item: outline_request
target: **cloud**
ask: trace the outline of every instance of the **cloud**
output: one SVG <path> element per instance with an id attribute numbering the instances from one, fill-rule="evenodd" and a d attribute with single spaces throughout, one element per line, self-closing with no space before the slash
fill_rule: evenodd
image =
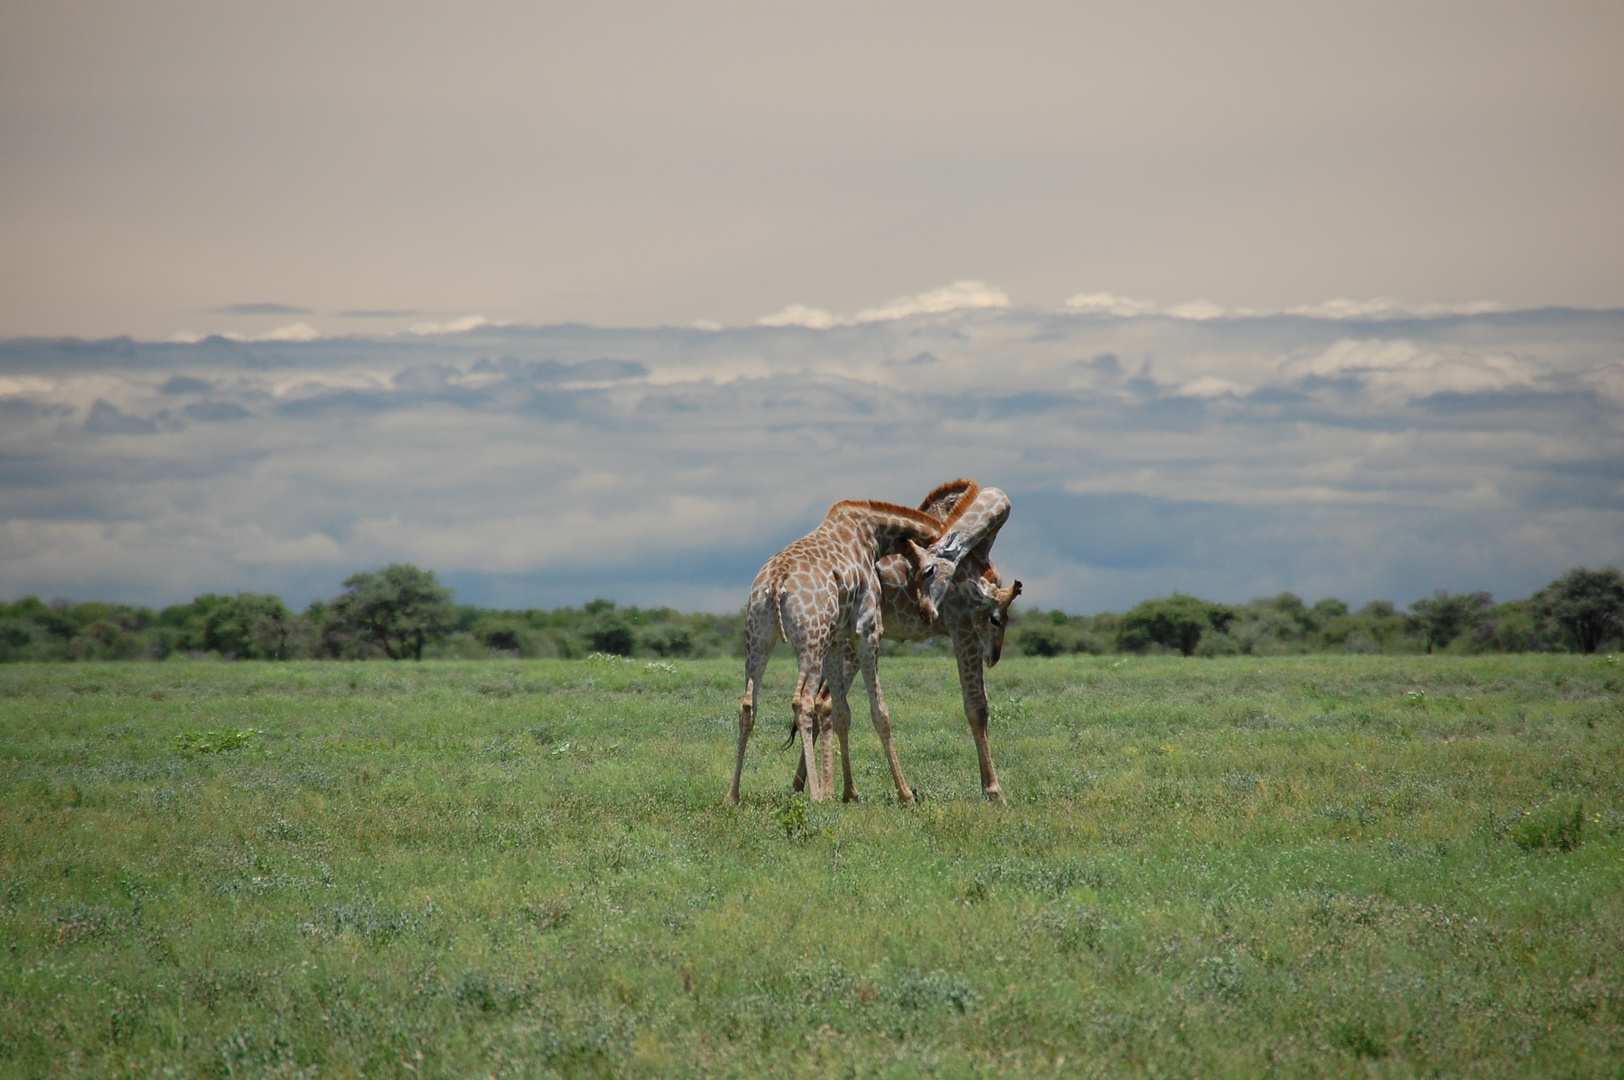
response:
<path id="1" fill-rule="evenodd" d="M 1227 311 L 1221 306 L 1208 300 L 1198 299 L 1164 307 L 1152 301 L 1125 297 L 1107 292 L 1078 294 L 1066 299 L 1065 306 L 1069 309 L 1081 313 L 1107 315 L 1123 318 L 1153 314 L 1159 314 L 1198 321 L 1223 317 Z"/>
<path id="2" fill-rule="evenodd" d="M 157 431 L 157 424 L 152 420 L 125 414 L 115 406 L 104 400 L 97 399 L 90 410 L 84 425 L 84 431 L 94 434 L 149 434 Z"/>
<path id="3" fill-rule="evenodd" d="M 1065 300 L 1066 307 L 1083 313 L 1111 315 L 1121 317 L 1129 317 L 1137 315 L 1152 314 L 1158 310 L 1154 302 L 1123 297 L 1109 292 L 1078 294 Z"/>
<path id="4" fill-rule="evenodd" d="M 1197 299 L 1164 306 L 1153 301 L 1126 297 L 1107 292 L 1073 295 L 1065 301 L 1066 308 L 1073 311 L 1126 318 L 1154 314 L 1200 321 L 1228 316 L 1252 318 L 1283 314 L 1326 320 L 1375 320 L 1487 314 L 1504 310 L 1502 305 L 1489 301 L 1473 301 L 1458 303 L 1407 304 L 1389 297 L 1360 300 L 1341 298 L 1274 311 L 1245 308 L 1228 309 L 1209 300 Z"/>
<path id="5" fill-rule="evenodd" d="M 879 308 L 863 310 L 855 318 L 854 322 L 861 323 L 894 320 L 921 314 L 940 314 L 960 310 L 1009 307 L 1009 299 L 1002 290 L 979 281 L 962 280 L 945 287 L 927 291 L 913 297 L 894 300 Z"/>
<path id="6" fill-rule="evenodd" d="M 243 316 L 290 315 L 309 315 L 310 309 L 278 303 L 241 303 L 208 310 L 206 313 Z"/>
<path id="7" fill-rule="evenodd" d="M 470 314 L 445 322 L 421 322 L 410 327 L 410 333 L 421 336 L 462 333 L 490 324 L 484 316 L 477 314 Z"/>
<path id="8" fill-rule="evenodd" d="M 799 303 L 793 303 L 776 313 L 764 316 L 757 320 L 757 326 L 778 327 L 794 326 L 815 329 L 826 329 L 840 325 L 849 325 L 849 321 L 841 318 L 825 310 L 812 308 Z"/>
<path id="9" fill-rule="evenodd" d="M 881 307 L 865 309 L 853 317 L 847 318 L 799 303 L 793 303 L 776 313 L 759 318 L 756 325 L 770 327 L 793 326 L 819 330 L 842 326 L 897 320 L 917 315 L 940 314 L 963 310 L 1009 307 L 1009 298 L 1002 290 L 980 281 L 962 280 L 944 287 L 893 300 Z"/>
<path id="10" fill-rule="evenodd" d="M 1201 398 L 1211 398 L 1223 395 L 1245 396 L 1254 389 L 1217 376 L 1204 376 L 1183 385 L 1178 391 L 1179 396 Z"/>
<path id="11" fill-rule="evenodd" d="M 202 401 L 187 405 L 182 411 L 188 418 L 208 422 L 228 422 L 243 419 L 252 415 L 248 410 L 235 403 L 228 401 Z"/>
<path id="12" fill-rule="evenodd" d="M 10 377 L 0 376 L 0 397 L 48 393 L 56 387 L 55 381 L 37 376 L 24 376 Z"/>
<path id="13" fill-rule="evenodd" d="M 211 336 L 216 336 L 224 340 L 241 343 L 276 342 L 308 342 L 318 340 L 323 336 L 319 330 L 307 323 L 299 322 L 275 328 L 266 332 L 251 334 L 234 331 L 224 331 L 214 335 L 208 335 L 186 330 L 174 332 L 170 341 L 179 344 L 197 344 Z"/>
<path id="14" fill-rule="evenodd" d="M 277 591 L 296 604 L 335 593 L 346 573 L 404 558 L 438 570 L 470 603 L 552 606 L 606 594 L 622 602 L 737 608 L 756 568 L 842 497 L 914 502 L 939 481 L 966 474 L 1009 491 L 1015 510 L 998 543 L 998 565 L 1026 580 L 1031 604 L 1082 610 L 1117 607 L 1175 588 L 1229 601 L 1274 591 L 1405 602 L 1439 587 L 1524 596 L 1571 565 L 1624 562 L 1624 312 L 1508 312 L 1370 321 L 1296 315 L 1173 318 L 1157 311 L 1100 318 L 1103 303 L 1055 311 L 991 308 L 968 320 L 957 309 L 828 328 L 758 326 L 718 330 L 484 326 L 479 333 L 309 340 L 299 346 L 210 338 L 193 345 L 0 341 L 0 598 L 32 593 L 169 603 L 206 591 Z"/>
<path id="15" fill-rule="evenodd" d="M 1286 314 L 1331 319 L 1372 319 L 1421 317 L 1426 318 L 1447 315 L 1469 315 L 1484 314 L 1503 310 L 1502 305 L 1488 301 L 1475 301 L 1456 304 L 1407 304 L 1389 297 L 1380 297 L 1367 300 L 1333 299 L 1318 304 L 1293 307 L 1285 310 Z"/>
<path id="16" fill-rule="evenodd" d="M 213 389 L 213 383 L 202 379 L 181 375 L 175 375 L 166 380 L 159 389 L 160 393 L 171 395 L 188 395 L 206 393 Z"/>
<path id="17" fill-rule="evenodd" d="M 1357 340 L 1344 338 L 1320 353 L 1285 365 L 1286 371 L 1332 379 L 1350 376 L 1358 379 L 1372 397 L 1386 403 L 1417 400 L 1440 394 L 1470 395 L 1495 393 L 1536 384 L 1542 370 L 1539 365 L 1530 360 L 1499 352 L 1461 349 L 1424 349 L 1408 339 Z"/>

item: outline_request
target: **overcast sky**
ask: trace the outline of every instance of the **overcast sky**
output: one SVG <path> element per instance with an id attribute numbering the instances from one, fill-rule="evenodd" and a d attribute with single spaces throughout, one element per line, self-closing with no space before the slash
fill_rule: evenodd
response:
<path id="1" fill-rule="evenodd" d="M 1624 4 L 1609 2 L 667 4 L 13 2 L 0 5 L 0 593 L 172 603 L 206 590 L 270 589 L 302 605 L 356 570 L 402 558 L 438 570 L 470 602 L 553 606 L 592 598 L 735 611 L 760 563 L 843 497 L 915 502 L 934 484 L 964 474 L 1007 489 L 1015 508 L 994 554 L 1039 606 L 1095 611 L 1178 589 L 1229 601 L 1278 591 L 1407 602 L 1441 588 L 1525 595 L 1572 565 L 1624 562 Z"/>
<path id="2" fill-rule="evenodd" d="M 414 3 L 14 0 L 0 6 L 0 336 L 262 333 L 297 319 L 323 333 L 375 332 L 478 313 L 492 320 L 630 326 L 744 325 L 793 304 L 850 313 L 962 279 L 989 281 L 1019 306 L 1055 307 L 1081 292 L 1276 310 L 1341 298 L 1392 296 L 1409 303 L 1624 306 L 1624 6 L 1614 2 L 1090 3 Z"/>

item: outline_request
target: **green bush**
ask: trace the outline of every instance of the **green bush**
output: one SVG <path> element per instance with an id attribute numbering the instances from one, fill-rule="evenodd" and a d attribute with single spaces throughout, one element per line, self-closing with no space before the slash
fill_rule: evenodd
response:
<path id="1" fill-rule="evenodd" d="M 1209 631 L 1223 632 L 1235 618 L 1235 610 L 1227 606 L 1175 593 L 1169 597 L 1144 601 L 1122 617 L 1118 630 L 1118 645 L 1126 652 L 1145 652 L 1152 643 L 1177 650 L 1187 657 L 1193 654 L 1203 634 Z"/>

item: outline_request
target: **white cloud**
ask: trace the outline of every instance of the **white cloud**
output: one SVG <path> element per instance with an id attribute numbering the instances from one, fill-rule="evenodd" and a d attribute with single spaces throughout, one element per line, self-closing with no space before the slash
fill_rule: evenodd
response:
<path id="1" fill-rule="evenodd" d="M 258 339 L 270 342 L 306 342 L 316 340 L 322 336 L 321 332 L 309 324 L 300 322 L 276 328 L 264 334 Z"/>
<path id="2" fill-rule="evenodd" d="M 483 315 L 469 314 L 446 322 L 424 322 L 415 324 L 409 328 L 409 332 L 421 336 L 461 333 L 484 326 L 489 325 L 489 321 Z"/>
<path id="3" fill-rule="evenodd" d="M 756 325 L 772 327 L 796 326 L 814 329 L 823 329 L 902 319 L 921 314 L 944 314 L 961 310 L 1008 308 L 1009 297 L 1000 289 L 980 281 L 962 280 L 944 287 L 923 292 L 914 296 L 895 299 L 880 307 L 865 309 L 850 318 L 795 302 L 778 312 L 758 319 Z"/>
<path id="4" fill-rule="evenodd" d="M 308 323 L 298 322 L 260 333 L 246 333 L 235 331 L 222 331 L 215 335 L 231 341 L 243 343 L 274 342 L 309 342 L 319 340 L 324 336 L 318 329 Z M 196 344 L 210 335 L 188 330 L 178 330 L 171 335 L 170 342 L 178 344 Z"/>
<path id="5" fill-rule="evenodd" d="M 1107 292 L 1074 295 L 1065 301 L 1065 307 L 1081 313 L 1110 315 L 1124 317 L 1154 313 L 1158 310 L 1154 301 L 1134 299 Z"/>
<path id="6" fill-rule="evenodd" d="M 1230 380 L 1215 376 L 1204 376 L 1183 385 L 1178 391 L 1179 396 L 1198 398 L 1212 398 L 1226 395 L 1243 396 L 1251 392 L 1253 388 L 1241 385 Z"/>
<path id="7" fill-rule="evenodd" d="M 761 317 L 757 321 L 757 325 L 769 327 L 783 327 L 794 326 L 815 329 L 826 329 L 839 325 L 849 325 L 849 321 L 836 316 L 825 310 L 812 308 L 800 303 L 792 303 L 779 312 Z"/>
<path id="8" fill-rule="evenodd" d="M 1540 364 L 1505 353 L 1423 349 L 1408 340 L 1342 340 L 1310 358 L 1288 362 L 1284 367 L 1289 372 L 1332 378 L 1351 374 L 1361 379 L 1368 391 L 1384 402 L 1411 401 L 1441 393 L 1472 394 L 1501 391 L 1514 387 L 1534 385 L 1543 373 Z"/>
<path id="9" fill-rule="evenodd" d="M 306 323 L 300 322 L 276 328 L 260 334 L 244 334 L 233 332 L 227 332 L 220 335 L 230 340 L 241 342 L 308 342 L 320 339 L 323 335 L 314 327 Z"/>
<path id="10" fill-rule="evenodd" d="M 959 310 L 1009 307 L 1009 299 L 1001 289 L 976 280 L 959 280 L 948 286 L 920 293 L 913 297 L 896 299 L 879 308 L 867 309 L 859 313 L 853 321 L 859 323 L 894 320 L 920 314 L 940 314 Z"/>
<path id="11" fill-rule="evenodd" d="M 1227 313 L 1222 306 L 1206 299 L 1196 299 L 1171 306 L 1165 309 L 1165 314 L 1177 318 L 1201 321 L 1223 317 Z"/>
<path id="12" fill-rule="evenodd" d="M 1099 314 L 1127 318 L 1143 315 L 1158 314 L 1184 319 L 1200 321 L 1222 317 L 1227 313 L 1223 307 L 1209 300 L 1197 299 L 1167 306 L 1160 306 L 1153 301 L 1126 297 L 1107 292 L 1074 295 L 1065 301 L 1065 306 L 1072 311 L 1085 314 Z"/>
<path id="13" fill-rule="evenodd" d="M 0 376 L 0 397 L 28 394 L 43 394 L 55 390 L 56 381 L 33 376 L 20 376 L 14 377 Z"/>

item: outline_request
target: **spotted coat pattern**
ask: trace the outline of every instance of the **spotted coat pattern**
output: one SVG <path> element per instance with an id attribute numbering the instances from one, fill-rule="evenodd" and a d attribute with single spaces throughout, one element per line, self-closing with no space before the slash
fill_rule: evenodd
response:
<path id="1" fill-rule="evenodd" d="M 876 568 L 881 580 L 884 636 L 897 640 L 917 640 L 944 635 L 951 638 L 958 669 L 965 712 L 976 749 L 984 794 L 991 802 L 1004 802 L 992 757 L 988 735 L 989 710 L 983 669 L 996 665 L 1001 655 L 1010 606 L 1022 590 L 1019 580 L 1004 588 L 989 558 L 991 545 L 1010 512 L 1009 498 L 998 488 L 979 489 L 973 481 L 959 480 L 938 487 L 921 503 L 921 510 L 945 522 L 952 517 L 951 529 L 929 550 L 934 553 L 952 546 L 957 535 L 962 561 L 943 599 L 936 621 L 923 617 L 919 597 L 921 583 L 901 556 L 883 558 Z M 845 799 L 856 799 L 847 741 L 850 717 L 837 709 L 829 693 L 818 699 L 815 731 L 821 750 L 822 784 L 832 787 L 833 743 L 826 734 L 832 728 L 840 744 Z M 849 685 L 860 664 L 849 646 L 841 653 L 845 680 Z M 795 779 L 796 791 L 804 786 L 806 762 L 803 754 Z"/>
<path id="2" fill-rule="evenodd" d="M 900 554 L 909 568 L 918 565 L 927 545 L 940 538 L 944 522 L 914 509 L 877 501 L 844 501 L 833 506 L 817 529 L 769 559 L 752 584 L 746 619 L 746 690 L 740 709 L 738 748 L 728 802 L 737 805 L 745 750 L 758 713 L 760 683 L 775 636 L 782 636 L 796 652 L 799 676 L 792 703 L 805 761 L 813 760 L 816 698 L 827 676 L 832 698 L 849 718 L 846 696 L 848 684 L 842 663 L 824 665 L 833 648 L 838 657 L 846 639 L 856 637 L 857 664 L 868 690 L 872 717 L 902 803 L 914 802 L 891 742 L 889 718 L 877 676 L 879 642 L 883 632 L 882 593 L 876 562 Z M 818 801 L 828 794 L 815 769 L 808 785 L 808 797 Z M 926 606 L 923 616 L 933 622 L 937 612 Z"/>

